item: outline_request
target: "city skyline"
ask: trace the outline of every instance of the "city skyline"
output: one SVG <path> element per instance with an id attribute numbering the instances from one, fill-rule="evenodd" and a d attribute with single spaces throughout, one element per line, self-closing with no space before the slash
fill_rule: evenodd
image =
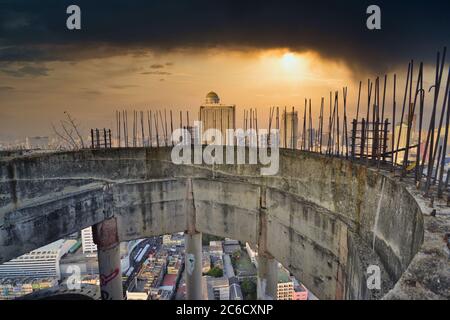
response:
<path id="1" fill-rule="evenodd" d="M 53 7 L 21 1 L 4 1 L 4 10 L 0 14 L 3 22 L 0 26 L 0 137 L 4 140 L 12 140 L 32 136 L 47 136 L 52 134 L 52 124 L 58 123 L 67 111 L 78 119 L 86 134 L 91 127 L 114 127 L 113 110 L 130 110 L 160 109 L 187 110 L 195 114 L 205 94 L 211 90 L 219 92 L 224 102 L 236 105 L 240 112 L 244 108 L 258 108 L 261 118 L 268 119 L 270 106 L 284 106 L 302 108 L 304 99 L 312 99 L 314 120 L 318 116 L 321 96 L 327 98 L 330 91 L 342 91 L 342 87 L 348 87 L 348 114 L 355 114 L 359 80 L 363 83 L 363 97 L 367 79 L 389 74 L 387 102 L 390 106 L 393 74 L 397 73 L 399 89 L 405 81 L 408 61 L 412 59 L 425 63 L 424 82 L 426 87 L 430 87 L 434 81 L 435 52 L 443 47 L 446 31 L 450 30 L 448 20 L 443 17 L 447 4 L 439 1 L 425 8 L 415 3 L 408 5 L 409 10 L 405 13 L 401 4 L 381 3 L 383 26 L 381 30 L 368 30 L 365 25 L 367 5 L 363 2 L 351 2 L 341 5 L 301 4 L 289 1 L 281 7 L 272 2 L 239 4 L 235 2 L 210 4 L 204 1 L 196 1 L 191 5 L 169 5 L 158 1 L 151 3 L 137 1 L 125 8 L 120 1 L 108 1 L 106 12 L 102 6 L 83 1 L 78 2 L 82 13 L 81 30 L 68 30 L 64 24 L 68 16 L 64 1 Z M 317 19 L 311 18 L 309 12 L 318 12 Z M 270 11 L 270 24 L 266 22 L 266 16 Z M 242 114 L 237 112 L 238 122 L 242 120 Z M 429 33 L 434 36 L 424 38 Z M 146 19 L 145 14 L 153 19 Z"/>
<path id="2" fill-rule="evenodd" d="M 159 300 L 191 300 L 195 303 L 178 303 L 163 311 L 184 315 L 218 313 L 210 307 L 195 305 L 201 300 L 268 300 L 245 305 L 260 315 L 285 310 L 275 300 L 449 300 L 450 198 L 450 126 L 449 1 L 349 1 L 249 0 L 192 1 L 140 0 L 58 1 L 0 0 L 0 300 L 30 299 Z M 234 301 L 222 304 L 226 314 L 244 314 L 246 309 Z"/>

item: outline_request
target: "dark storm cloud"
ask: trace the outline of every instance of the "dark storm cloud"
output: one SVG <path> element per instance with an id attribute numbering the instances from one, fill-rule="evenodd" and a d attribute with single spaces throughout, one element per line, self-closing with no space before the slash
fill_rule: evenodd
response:
<path id="1" fill-rule="evenodd" d="M 97 90 L 95 90 L 83 89 L 82 93 L 88 96 L 98 96 L 102 94 L 102 92 Z"/>
<path id="2" fill-rule="evenodd" d="M 150 68 L 155 69 L 159 69 L 164 68 L 164 65 L 160 64 L 154 64 L 150 66 Z"/>
<path id="3" fill-rule="evenodd" d="M 58 55 L 53 52 L 51 52 L 49 46 L 45 49 L 36 47 L 26 47 L 21 45 L 19 46 L 13 46 L 2 48 L 0 46 L 0 61 L 5 62 L 12 62 L 35 61 L 49 61 L 57 59 Z M 0 41 L 2 40 L 0 37 Z"/>
<path id="4" fill-rule="evenodd" d="M 27 65 L 16 68 L 14 68 L 8 65 L 5 66 L 7 67 L 4 67 L 0 66 L 0 72 L 13 77 L 24 77 L 29 76 L 34 77 L 47 76 L 49 71 L 51 70 L 44 66 L 35 65 L 37 66 L 29 65 Z"/>
<path id="5" fill-rule="evenodd" d="M 146 50 L 170 50 L 176 48 L 194 48 L 227 47 L 247 49 L 257 49 L 286 47 L 296 51 L 311 50 L 319 52 L 322 56 L 343 61 L 355 68 L 363 67 L 373 70 L 384 69 L 413 58 L 432 61 L 435 51 L 448 44 L 450 32 L 450 2 L 445 0 L 411 1 L 368 1 L 364 0 L 294 1 L 219 1 L 193 0 L 187 1 L 145 0 L 125 1 L 34 1 L 15 0 L 0 2 L 0 61 L 28 61 L 77 60 L 126 53 L 145 54 Z M 82 9 L 82 31 L 70 31 L 65 28 L 67 5 L 77 3 Z M 366 28 L 366 6 L 376 3 L 382 8 L 382 30 L 370 31 Z"/>
<path id="6" fill-rule="evenodd" d="M 170 72 L 160 71 L 150 71 L 146 72 L 141 72 L 141 74 L 146 75 L 171 75 L 171 73 Z"/>
<path id="7" fill-rule="evenodd" d="M 3 92 L 9 92 L 15 90 L 15 88 L 10 86 L 0 86 L 0 93 Z"/>
<path id="8" fill-rule="evenodd" d="M 111 85 L 110 88 L 115 89 L 126 89 L 140 87 L 136 85 Z"/>

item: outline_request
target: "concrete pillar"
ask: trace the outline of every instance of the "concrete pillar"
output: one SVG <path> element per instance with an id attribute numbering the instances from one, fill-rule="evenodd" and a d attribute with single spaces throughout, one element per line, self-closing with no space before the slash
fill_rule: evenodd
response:
<path id="1" fill-rule="evenodd" d="M 186 300 L 203 300 L 202 291 L 202 234 L 199 232 L 192 233 L 188 232 L 185 235 L 185 269 L 186 291 Z"/>
<path id="2" fill-rule="evenodd" d="M 257 294 L 257 300 L 277 300 L 278 269 L 278 262 L 274 259 L 263 254 L 258 254 L 257 261 L 258 261 Z"/>
<path id="3" fill-rule="evenodd" d="M 110 218 L 93 226 L 93 233 L 94 241 L 97 247 L 100 281 L 101 296 L 103 300 L 123 300 L 123 293 L 121 267 L 120 252 L 120 243 L 118 239 L 117 226 L 116 218 Z"/>

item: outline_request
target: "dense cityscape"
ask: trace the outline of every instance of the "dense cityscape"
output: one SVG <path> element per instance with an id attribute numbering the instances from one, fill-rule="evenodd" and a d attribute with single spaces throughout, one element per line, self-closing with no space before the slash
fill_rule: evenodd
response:
<path id="1" fill-rule="evenodd" d="M 12 260 L 0 266 L 0 299 L 5 300 L 32 297 L 36 298 L 40 292 L 51 289 L 63 291 L 76 273 L 74 270 L 79 270 L 79 284 L 87 287 L 92 286 L 97 291 L 100 282 L 96 254 L 97 248 L 93 242 L 91 228 L 87 228 L 69 238 L 55 242 Z M 121 243 L 121 259 L 122 281 L 127 300 L 185 300 L 184 265 L 184 233 L 171 234 Z M 247 244 L 242 244 L 234 240 L 204 235 L 203 246 L 202 276 L 204 300 L 256 300 L 256 291 L 257 260 L 255 251 Z M 277 300 L 300 300 L 317 299 L 307 289 L 284 268 L 280 264 L 278 274 Z"/>
<path id="2" fill-rule="evenodd" d="M 53 295 L 73 288 L 87 290 L 95 300 L 100 298 L 100 281 L 97 249 L 92 232 L 93 228 L 89 227 L 67 238 L 55 242 L 0 265 L 0 299 L 6 300 L 19 298 L 34 299 L 44 296 L 49 292 Z M 177 233 L 120 243 L 120 266 L 124 298 L 128 300 L 186 300 L 185 268 L 186 264 L 185 241 L 185 233 Z M 249 244 L 226 238 L 221 238 L 204 234 L 202 238 L 202 268 L 201 291 L 203 300 L 257 300 L 258 274 L 258 249 Z M 275 126 L 281 129 L 279 141 L 270 141 L 291 148 L 303 148 L 317 151 L 319 141 L 325 145 L 330 138 L 326 132 L 319 138 L 320 131 L 313 128 L 299 128 L 301 117 L 297 111 L 283 111 Z M 106 142 L 103 146 L 94 142 L 96 135 L 85 137 L 86 141 L 92 140 L 93 148 L 105 148 L 125 146 L 134 147 L 146 147 L 165 146 L 173 143 L 164 132 L 151 131 L 151 126 L 146 135 L 139 136 L 139 122 L 135 112 L 132 135 L 129 142 L 128 124 L 118 122 L 116 135 L 103 136 L 110 139 L 111 147 Z M 219 123 L 222 131 L 235 127 L 236 106 L 232 104 L 222 104 L 217 93 L 209 91 L 199 109 L 204 129 L 215 128 Z M 276 261 L 277 269 L 276 300 L 306 300 L 317 299 L 309 290 L 284 267 Z M 68 149 L 72 147 L 61 139 L 45 137 L 27 137 L 23 143 L 9 144 L 1 146 L 7 151 L 28 154 L 36 154 L 50 152 L 56 149 Z M 421 138 L 416 131 L 416 116 L 407 116 L 410 122 L 397 123 L 394 135 L 398 138 L 398 149 L 404 150 L 408 143 L 417 144 L 419 140 L 426 142 L 426 133 L 422 132 Z M 250 109 L 250 116 L 244 111 L 244 126 L 250 127 L 258 121 L 257 116 Z M 399 164 L 404 162 L 405 151 L 400 151 L 394 161 Z M 391 146 L 390 136 L 385 135 L 385 146 Z M 448 154 L 446 154 L 444 171 L 448 171 Z M 407 140 L 408 123 L 412 124 L 412 129 Z M 413 158 L 417 156 L 414 148 L 408 155 Z M 441 130 L 436 129 L 434 136 L 438 140 Z M 342 143 L 342 154 L 349 152 Z M 440 135 L 440 150 L 444 140 Z M 120 113 L 116 113 L 117 121 L 120 121 Z M 343 132 L 340 140 L 345 141 Z M 119 135 L 123 129 L 122 139 Z M 186 127 L 192 128 L 188 122 Z"/>
<path id="3" fill-rule="evenodd" d="M 59 1 L 0 0 L 0 306 L 13 306 L 16 315 L 28 310 L 65 318 L 67 314 L 92 316 L 80 306 L 90 299 L 103 315 L 103 305 L 118 318 L 139 317 L 138 308 L 145 308 L 144 316 L 214 317 L 275 316 L 280 319 L 306 317 L 305 309 L 314 308 L 314 317 L 326 309 L 335 317 L 339 307 L 321 308 L 329 300 L 450 300 L 450 128 L 449 1 L 300 1 L 157 0 Z M 355 310 L 339 303 L 349 314 Z M 365 307 L 359 317 L 372 313 Z M 64 307 L 54 313 L 54 303 Z"/>

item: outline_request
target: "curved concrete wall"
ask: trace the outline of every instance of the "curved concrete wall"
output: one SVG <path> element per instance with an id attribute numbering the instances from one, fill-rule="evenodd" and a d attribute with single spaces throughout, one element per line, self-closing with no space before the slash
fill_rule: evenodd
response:
<path id="1" fill-rule="evenodd" d="M 133 148 L 101 150 L 48 154 L 0 160 L 0 263 L 114 215 L 118 218 L 119 236 L 122 241 L 187 230 L 188 215 L 193 216 L 198 231 L 232 238 L 260 245 L 286 267 L 321 299 L 377 299 L 386 294 L 402 275 L 424 241 L 424 224 L 422 210 L 404 184 L 380 172 L 344 160 L 292 150 L 280 150 L 280 172 L 275 176 L 259 176 L 260 167 L 256 165 L 175 165 L 170 161 L 170 148 L 148 149 Z M 366 285 L 367 267 L 372 264 L 380 266 L 383 284 L 381 290 L 368 290 Z"/>

